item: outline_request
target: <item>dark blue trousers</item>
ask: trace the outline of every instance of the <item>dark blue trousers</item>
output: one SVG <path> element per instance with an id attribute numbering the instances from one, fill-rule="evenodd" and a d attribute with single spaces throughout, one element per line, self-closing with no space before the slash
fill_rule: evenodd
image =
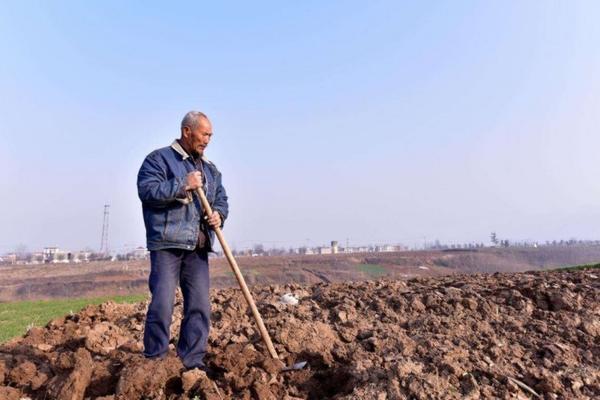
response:
<path id="1" fill-rule="evenodd" d="M 162 357 L 167 354 L 170 337 L 170 327 L 174 305 L 174 297 L 177 284 L 181 286 L 184 302 L 183 316 L 177 348 L 177 353 L 186 368 L 204 367 L 203 359 L 205 355 L 210 323 L 209 281 L 208 254 L 206 250 L 196 250 L 192 251 L 176 249 L 151 251 L 151 270 L 149 280 L 149 285 L 152 297 L 147 314 L 144 333 L 144 356 L 149 357 Z"/>

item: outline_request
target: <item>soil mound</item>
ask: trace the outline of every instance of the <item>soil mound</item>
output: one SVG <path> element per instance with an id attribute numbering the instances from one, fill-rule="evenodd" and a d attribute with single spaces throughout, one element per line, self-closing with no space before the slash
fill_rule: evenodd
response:
<path id="1" fill-rule="evenodd" d="M 440 278 L 421 278 L 408 281 L 376 281 L 336 284 L 319 284 L 309 287 L 290 285 L 255 287 L 253 293 L 278 351 L 287 364 L 302 360 L 309 361 L 309 367 L 296 372 L 280 372 L 277 364 L 269 358 L 239 290 L 227 289 L 212 292 L 212 328 L 209 340 L 208 375 L 200 370 L 185 371 L 173 351 L 163 360 L 146 360 L 140 353 L 146 304 L 120 305 L 108 302 L 53 321 L 43 328 L 33 328 L 23 337 L 0 346 L 0 399 L 7 399 L 183 399 L 306 399 L 453 399 L 506 398 L 585 399 L 600 398 L 600 277 L 597 271 L 574 271 L 483 275 L 457 275 Z M 178 295 L 172 331 L 173 343 L 177 341 L 182 305 Z M 284 293 L 292 293 L 301 300 L 297 305 L 283 304 L 279 300 Z"/>

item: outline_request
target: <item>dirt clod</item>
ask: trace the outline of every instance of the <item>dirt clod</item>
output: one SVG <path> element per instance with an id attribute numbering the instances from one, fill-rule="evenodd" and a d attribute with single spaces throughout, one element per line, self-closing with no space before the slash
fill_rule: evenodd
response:
<path id="1" fill-rule="evenodd" d="M 18 389 L 11 387 L 7 387 L 4 386 L 0 387 L 0 399 L 7 400 L 20 400 L 21 398 L 21 393 Z"/>
<path id="2" fill-rule="evenodd" d="M 37 372 L 37 367 L 33 362 L 29 361 L 24 361 L 11 370 L 9 374 L 9 380 L 16 385 L 20 387 L 24 387 L 30 385 L 32 380 L 35 376 Z"/>
<path id="3" fill-rule="evenodd" d="M 84 348 L 79 348 L 73 355 L 73 369 L 68 373 L 56 376 L 48 385 L 48 391 L 51 397 L 60 400 L 82 400 L 90 382 L 93 369 L 93 361 L 89 352 Z"/>

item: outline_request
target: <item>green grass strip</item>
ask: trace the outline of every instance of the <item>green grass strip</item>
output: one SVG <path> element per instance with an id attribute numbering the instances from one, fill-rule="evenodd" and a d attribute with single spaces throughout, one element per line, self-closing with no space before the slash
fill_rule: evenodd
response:
<path id="1" fill-rule="evenodd" d="M 563 271 L 570 270 L 580 270 L 595 269 L 599 269 L 600 267 L 600 263 L 595 263 L 597 264 L 588 264 L 572 266 L 557 268 L 557 270 L 565 270 Z"/>
<path id="2" fill-rule="evenodd" d="M 387 275 L 388 271 L 382 266 L 378 264 L 358 264 L 357 269 L 363 272 L 369 276 L 370 277 L 376 278 Z"/>
<path id="3" fill-rule="evenodd" d="M 110 300 L 119 303 L 136 303 L 146 299 L 147 295 L 127 295 L 123 296 L 109 296 L 90 298 L 64 299 L 52 300 L 26 301 L 0 303 L 0 344 L 12 338 L 23 335 L 29 327 L 36 326 L 43 326 L 53 319 L 66 315 L 72 312 L 76 313 L 88 305 L 94 304 L 96 305 Z"/>

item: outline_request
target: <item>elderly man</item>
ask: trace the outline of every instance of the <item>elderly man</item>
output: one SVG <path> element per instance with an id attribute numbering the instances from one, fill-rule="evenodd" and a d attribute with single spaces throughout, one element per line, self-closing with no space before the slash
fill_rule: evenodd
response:
<path id="1" fill-rule="evenodd" d="M 144 355 L 149 358 L 164 357 L 168 351 L 175 290 L 178 282 L 182 290 L 184 302 L 184 313 L 176 352 L 187 369 L 198 368 L 205 369 L 204 358 L 209 330 L 210 317 L 208 254 L 214 243 L 214 233 L 211 228 L 223 225 L 228 213 L 227 196 L 221 182 L 221 175 L 214 164 L 204 158 L 204 152 L 212 136 L 212 126 L 206 114 L 193 111 L 186 114 L 181 123 L 181 137 L 169 146 L 154 151 L 146 157 L 139 171 L 137 180 L 138 194 L 141 201 L 146 231 L 147 245 L 151 258 L 149 285 L 152 297 L 147 314 L 144 333 Z M 204 190 L 213 209 L 212 215 L 206 215 L 195 191 L 199 189 Z"/>

